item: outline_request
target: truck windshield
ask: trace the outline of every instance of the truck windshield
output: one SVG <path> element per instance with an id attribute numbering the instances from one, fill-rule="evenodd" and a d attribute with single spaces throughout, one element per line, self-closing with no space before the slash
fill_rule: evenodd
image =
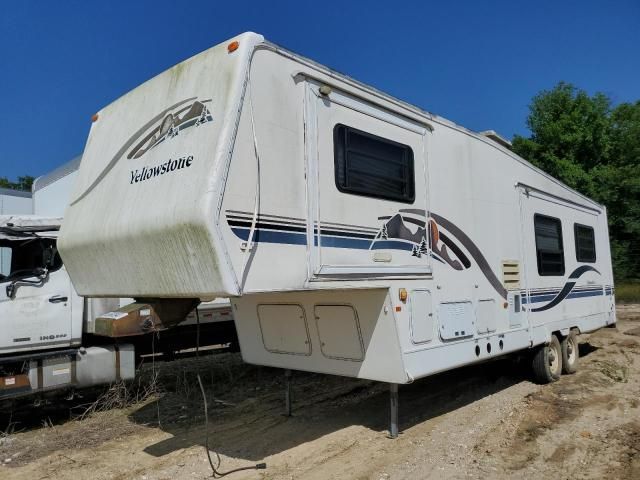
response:
<path id="1" fill-rule="evenodd" d="M 26 238 L 19 240 L 4 240 L 0 241 L 0 281 L 9 281 L 19 277 L 23 277 L 32 273 L 39 269 L 45 268 L 51 272 L 59 269 L 62 265 L 62 261 L 58 253 L 55 240 L 46 238 Z"/>

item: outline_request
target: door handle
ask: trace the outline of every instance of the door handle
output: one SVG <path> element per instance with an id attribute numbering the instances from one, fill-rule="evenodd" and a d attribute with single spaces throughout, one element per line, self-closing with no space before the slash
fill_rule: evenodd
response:
<path id="1" fill-rule="evenodd" d="M 67 296 L 61 296 L 57 295 L 59 296 L 54 296 L 50 297 L 48 301 L 51 303 L 60 303 L 69 301 Z"/>

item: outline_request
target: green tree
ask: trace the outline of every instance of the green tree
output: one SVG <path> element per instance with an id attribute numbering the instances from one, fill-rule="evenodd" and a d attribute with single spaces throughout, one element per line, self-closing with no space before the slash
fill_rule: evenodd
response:
<path id="1" fill-rule="evenodd" d="M 26 175 L 28 176 L 19 176 L 16 182 L 11 181 L 5 177 L 0 177 L 0 187 L 18 190 L 30 191 L 34 180 L 34 177 Z"/>
<path id="2" fill-rule="evenodd" d="M 635 103 L 623 103 L 614 107 L 610 99 L 602 93 L 597 93 L 592 96 L 568 83 L 561 82 L 552 89 L 541 92 L 532 98 L 527 124 L 531 132 L 530 137 L 514 136 L 513 147 L 515 152 L 568 185 L 607 206 L 614 268 L 616 279 L 640 278 L 640 101 Z"/>

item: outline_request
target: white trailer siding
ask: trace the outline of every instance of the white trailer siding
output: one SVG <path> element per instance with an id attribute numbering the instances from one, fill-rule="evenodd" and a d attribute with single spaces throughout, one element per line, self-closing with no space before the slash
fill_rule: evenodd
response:
<path id="1" fill-rule="evenodd" d="M 46 217 L 63 217 L 66 208 L 69 203 L 80 164 L 81 155 L 60 166 L 47 174 L 37 178 L 34 182 L 32 190 L 33 194 L 33 214 Z"/>
<path id="2" fill-rule="evenodd" d="M 4 188 L 0 188 L 0 215 L 20 215 L 33 213 L 33 209 L 32 196 L 30 192 L 21 191 Z"/>
<path id="3" fill-rule="evenodd" d="M 429 209 L 431 218 L 467 256 L 471 267 L 459 269 L 425 255 L 419 260 L 402 250 L 388 249 L 390 267 L 405 269 L 405 280 L 385 280 L 392 293 L 388 309 L 393 310 L 408 379 L 543 343 L 553 332 L 576 327 L 588 330 L 613 322 L 612 280 L 604 209 L 552 179 L 492 141 L 437 118 L 423 118 L 423 125 L 434 125 L 425 131 L 424 154 L 420 150 L 420 122 L 394 114 L 335 88 L 325 99 L 319 94 L 316 80 L 304 81 L 305 74 L 315 78 L 322 76 L 293 59 L 264 50 L 255 53 L 251 71 L 251 97 L 246 96 L 222 207 L 226 219 L 219 220 L 227 245 L 237 245 L 236 254 L 228 248 L 246 295 L 235 301 L 243 315 L 238 325 L 259 320 L 251 293 L 299 289 L 286 298 L 308 304 L 323 295 L 320 290 L 379 284 L 384 280 L 363 281 L 369 271 L 385 272 L 368 248 L 358 248 L 355 240 L 350 249 L 317 246 L 328 240 L 350 240 L 338 234 L 322 234 L 336 224 L 364 234 L 381 230 L 380 216 L 388 217 L 405 209 Z M 335 185 L 332 130 L 340 122 L 412 146 L 416 172 L 426 169 L 427 187 L 423 188 L 416 173 L 416 201 L 409 205 L 340 193 Z M 547 277 L 537 275 L 533 223 L 534 208 L 526 203 L 526 184 L 567 201 L 554 201 L 552 212 L 565 223 L 565 276 Z M 556 299 L 577 267 L 572 228 L 575 222 L 593 225 L 598 232 L 597 245 L 602 254 L 594 268 L 580 276 L 573 289 L 555 310 L 530 311 Z M 412 342 L 411 306 L 398 301 L 398 288 L 419 288 L 429 292 L 434 333 L 428 342 Z M 252 255 L 240 247 L 249 238 L 255 202 L 257 161 L 253 152 L 253 134 L 258 145 L 260 174 L 260 214 L 254 234 L 258 242 Z M 470 328 L 459 338 L 445 338 L 441 329 L 454 320 L 450 311 L 468 307 L 461 324 Z M 283 357 L 253 344 L 242 351 L 248 362 L 272 364 Z M 515 259 L 520 269 L 520 288 L 509 292 L 504 289 L 502 264 Z M 299 241 L 306 234 L 292 232 L 298 223 L 321 224 L 321 239 L 315 233 L 310 241 Z M 353 276 L 322 275 L 323 267 L 339 273 L 341 266 Z M 352 366 L 346 363 L 332 372 L 353 376 Z M 412 275 L 418 262 L 431 270 L 432 274 Z M 514 312 L 514 294 L 524 309 Z M 316 358 L 315 369 L 321 369 L 324 362 Z M 589 218 L 578 214 L 578 210 L 589 210 Z M 318 78 L 336 87 L 332 78 Z M 371 353 L 381 347 L 370 342 Z M 251 129 L 251 101 L 255 128 Z M 354 304 L 357 290 L 349 290 Z M 273 258 L 281 259 L 273 269 Z M 250 258 L 250 268 L 242 270 Z"/>

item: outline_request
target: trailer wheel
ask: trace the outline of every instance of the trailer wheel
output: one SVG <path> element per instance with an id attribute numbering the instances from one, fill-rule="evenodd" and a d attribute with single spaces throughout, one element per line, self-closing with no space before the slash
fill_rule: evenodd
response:
<path id="1" fill-rule="evenodd" d="M 561 345 L 557 337 L 553 334 L 549 345 L 541 345 L 534 354 L 532 363 L 533 371 L 535 379 L 538 383 L 545 384 L 557 381 L 562 373 L 562 366 L 563 362 Z"/>
<path id="2" fill-rule="evenodd" d="M 561 344 L 562 360 L 562 371 L 566 374 L 572 374 L 577 371 L 579 355 L 578 343 L 576 330 L 571 330 L 568 336 L 563 339 Z"/>

